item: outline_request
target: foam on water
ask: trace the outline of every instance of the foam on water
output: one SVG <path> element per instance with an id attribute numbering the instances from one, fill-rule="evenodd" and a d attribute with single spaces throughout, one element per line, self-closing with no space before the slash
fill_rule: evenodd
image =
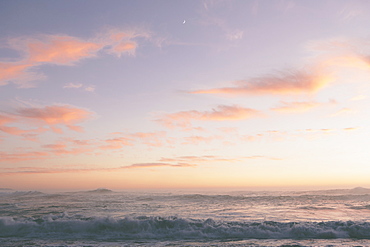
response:
<path id="1" fill-rule="evenodd" d="M 6 246 L 66 246 L 96 246 L 109 246 L 110 242 L 129 244 L 129 246 L 166 246 L 208 246 L 207 243 L 214 243 L 214 246 L 243 246 L 243 244 L 259 246 L 276 246 L 293 243 L 313 242 L 316 247 L 334 240 L 340 247 L 340 241 L 352 241 L 350 245 L 357 245 L 361 240 L 370 243 L 370 196 L 365 189 L 298 192 L 227 192 L 221 193 L 151 192 L 116 192 L 105 189 L 98 189 L 89 191 L 49 194 L 36 191 L 17 192 L 8 190 L 0 192 L 0 243 L 6 243 Z M 67 241 L 68 245 L 58 244 Z"/>
<path id="2" fill-rule="evenodd" d="M 337 238 L 370 239 L 370 223 L 366 222 L 339 221 L 321 222 L 274 222 L 270 221 L 260 222 L 250 222 L 216 221 L 212 219 L 189 219 L 173 217 L 148 217 L 144 216 L 138 217 L 115 218 L 111 217 L 95 218 L 71 217 L 66 214 L 59 215 L 50 215 L 34 219 L 18 219 L 10 217 L 0 217 L 0 237 L 4 238 L 8 237 L 35 238 L 43 238 L 90 239 L 170 239 L 178 240 L 181 239 L 218 239 L 222 240 L 229 239 L 333 239 Z"/>

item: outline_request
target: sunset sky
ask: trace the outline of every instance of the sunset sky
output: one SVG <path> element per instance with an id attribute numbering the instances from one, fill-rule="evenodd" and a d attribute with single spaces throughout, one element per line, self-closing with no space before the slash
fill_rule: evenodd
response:
<path id="1" fill-rule="evenodd" d="M 370 186 L 370 1 L 332 0 L 241 0 L 237 1 L 229 0 L 158 0 L 96 1 L 2 0 L 0 7 L 0 187 L 20 190 L 87 189 L 103 187 L 113 189 L 150 188 L 224 188 L 339 187 Z"/>

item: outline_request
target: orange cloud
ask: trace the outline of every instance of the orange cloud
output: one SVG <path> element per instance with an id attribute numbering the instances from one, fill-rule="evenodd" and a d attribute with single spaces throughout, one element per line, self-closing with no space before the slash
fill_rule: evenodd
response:
<path id="1" fill-rule="evenodd" d="M 346 127 L 348 128 L 344 128 L 343 130 L 348 131 L 354 131 L 360 129 L 357 127 Z"/>
<path id="2" fill-rule="evenodd" d="M 95 56 L 96 52 L 101 49 L 105 45 L 92 42 L 84 41 L 73 37 L 67 36 L 47 36 L 46 40 L 32 40 L 27 42 L 28 58 L 29 63 L 50 63 L 64 65 L 69 65 L 74 63 L 84 58 Z"/>
<path id="3" fill-rule="evenodd" d="M 205 90 L 199 90 L 190 92 L 196 94 L 235 94 L 233 95 L 242 94 L 291 94 L 314 93 L 323 88 L 333 80 L 332 76 L 324 73 L 319 70 L 309 72 L 296 70 L 298 71 L 285 71 L 271 75 L 259 77 L 248 80 L 243 80 L 234 82 L 235 86 L 231 87 L 217 88 Z"/>
<path id="4" fill-rule="evenodd" d="M 16 62 L 0 62 L 0 85 L 5 85 L 11 82 L 15 83 L 21 88 L 31 87 L 35 86 L 30 81 L 40 80 L 46 77 L 42 74 L 31 71 L 31 69 L 45 63 L 49 63 L 61 65 L 71 65 L 84 58 L 95 56 L 98 51 L 103 48 L 104 44 L 85 41 L 69 36 L 47 35 L 36 38 L 14 38 L 8 41 L 9 47 L 18 51 L 25 55 L 24 58 Z"/>
<path id="5" fill-rule="evenodd" d="M 195 120 L 204 121 L 217 121 L 240 120 L 255 117 L 260 115 L 260 112 L 256 110 L 250 108 L 246 108 L 238 106 L 231 106 L 221 105 L 215 108 L 210 111 L 206 111 L 202 112 L 194 110 L 190 111 L 185 111 L 164 115 L 162 118 L 155 120 L 167 127 L 171 128 L 175 127 L 186 128 L 191 128 L 191 121 Z"/>

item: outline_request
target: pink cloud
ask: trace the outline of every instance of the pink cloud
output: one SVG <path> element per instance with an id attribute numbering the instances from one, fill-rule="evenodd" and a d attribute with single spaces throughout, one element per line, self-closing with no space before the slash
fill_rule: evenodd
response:
<path id="1" fill-rule="evenodd" d="M 142 144 L 151 147 L 161 147 L 168 144 L 170 144 L 174 141 L 170 138 L 166 138 L 166 131 L 160 131 L 156 132 L 138 132 L 129 134 L 129 133 L 116 132 L 112 134 L 118 137 L 116 137 L 104 140 L 104 145 L 101 145 L 100 148 L 105 149 L 120 149 L 126 146 L 132 146 L 138 144 Z"/>
<path id="2" fill-rule="evenodd" d="M 97 51 L 98 51 L 105 45 L 92 42 L 84 41 L 74 37 L 68 36 L 48 36 L 43 40 L 30 40 L 26 41 L 26 43 L 28 54 L 28 61 L 31 63 L 50 63 L 62 65 L 70 65 L 84 58 L 95 56 Z"/>
<path id="3" fill-rule="evenodd" d="M 9 116 L 5 115 L 0 115 L 0 126 L 4 125 L 8 123 L 15 122 L 16 120 L 16 118 L 14 117 Z"/>
<path id="4" fill-rule="evenodd" d="M 2 131 L 9 134 L 14 135 L 18 135 L 18 136 L 29 132 L 30 131 L 23 130 L 17 127 L 0 126 L 0 131 Z"/>
<path id="5" fill-rule="evenodd" d="M 87 110 L 67 105 L 51 105 L 53 106 L 20 108 L 12 113 L 0 115 L 0 131 L 13 135 L 22 136 L 28 140 L 37 140 L 37 135 L 44 132 L 51 130 L 56 133 L 64 133 L 61 127 L 65 127 L 71 130 L 80 132 L 84 131 L 82 127 L 74 124 L 80 123 L 92 117 L 93 113 Z M 21 128 L 13 125 L 21 125 L 26 126 Z M 37 126 L 37 128 L 30 129 L 29 126 Z"/>
<path id="6" fill-rule="evenodd" d="M 60 128 L 54 127 L 60 125 L 65 126 L 75 131 L 82 131 L 82 128 L 73 124 L 77 123 L 82 122 L 92 117 L 93 113 L 84 109 L 66 105 L 55 105 L 51 106 L 47 106 L 39 108 L 21 108 L 17 110 L 16 115 L 24 120 L 32 120 L 42 125 L 48 125 L 52 128 L 54 132 L 60 132 Z"/>
<path id="7" fill-rule="evenodd" d="M 0 115 L 0 131 L 2 131 L 8 134 L 15 135 L 21 135 L 30 132 L 19 128 L 20 127 L 6 126 L 6 125 L 10 124 L 15 123 L 17 122 L 17 118 L 12 116 L 2 115 Z"/>
<path id="8" fill-rule="evenodd" d="M 13 162 L 25 161 L 27 160 L 42 159 L 47 158 L 49 155 L 49 153 L 45 152 L 32 152 L 16 153 L 12 153 L 0 152 L 0 161 Z"/>
<path id="9" fill-rule="evenodd" d="M 147 31 L 138 29 L 126 30 L 114 29 L 110 29 L 102 33 L 100 40 L 107 45 L 107 52 L 114 55 L 120 57 L 125 54 L 128 55 L 135 55 L 136 50 L 138 46 L 137 39 L 146 39 L 150 38 L 151 34 Z"/>
<path id="10" fill-rule="evenodd" d="M 135 54 L 135 52 L 137 45 L 135 42 L 121 42 L 116 45 L 112 47 L 111 52 L 117 54 L 119 56 L 120 56 L 124 53 L 127 53 L 133 55 Z"/>
<path id="11" fill-rule="evenodd" d="M 42 80 L 45 78 L 42 74 L 30 71 L 33 65 L 29 63 L 12 63 L 0 62 L 0 86 L 6 85 L 10 82 L 12 82 L 17 85 L 21 88 L 25 88 L 34 87 L 34 84 L 31 82 L 37 80 Z"/>
<path id="12" fill-rule="evenodd" d="M 258 111 L 250 108 L 246 108 L 238 106 L 231 106 L 221 105 L 215 108 L 210 111 L 205 111 L 203 112 L 194 110 L 190 111 L 184 111 L 176 113 L 167 114 L 156 120 L 158 122 L 169 128 L 177 127 L 184 128 L 191 128 L 191 121 L 197 120 L 200 121 L 220 121 L 241 120 L 256 117 L 262 114 Z"/>
<path id="13" fill-rule="evenodd" d="M 36 37 L 25 37 L 13 38 L 8 40 L 8 47 L 21 53 L 24 56 L 18 62 L 8 62 L 0 61 L 0 86 L 8 84 L 10 82 L 17 84 L 21 88 L 33 87 L 35 86 L 31 81 L 46 79 L 42 73 L 33 72 L 32 69 L 43 64 L 70 65 L 74 65 L 83 59 L 95 57 L 99 51 L 104 51 L 121 57 L 123 54 L 134 55 L 139 44 L 134 39 L 141 38 L 149 39 L 150 35 L 146 32 L 140 32 L 136 31 L 124 32 L 117 30 L 108 30 L 103 34 L 99 35 L 105 38 L 98 37 L 88 40 L 86 40 L 66 35 L 40 35 Z M 85 88 L 86 91 L 95 91 L 93 85 Z M 76 85 L 69 84 L 66 88 L 76 87 Z"/>
<path id="14" fill-rule="evenodd" d="M 102 149 L 120 149 L 124 147 L 125 146 L 132 146 L 133 144 L 133 140 L 129 138 L 124 137 L 120 137 L 118 138 L 109 139 L 105 140 L 105 143 L 107 144 L 99 146 Z"/>
<path id="15" fill-rule="evenodd" d="M 58 142 L 60 143 L 43 145 L 43 148 L 47 149 L 49 152 L 57 155 L 76 154 L 84 154 L 89 152 L 93 150 L 85 147 L 70 147 L 73 145 L 68 145 L 64 142 Z"/>

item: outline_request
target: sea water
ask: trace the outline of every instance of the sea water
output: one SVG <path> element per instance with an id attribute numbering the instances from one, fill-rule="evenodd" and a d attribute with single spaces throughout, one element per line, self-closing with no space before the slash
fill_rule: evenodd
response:
<path id="1" fill-rule="evenodd" d="M 0 191 L 0 246 L 370 246 L 370 189 L 356 188 L 349 190 L 339 190 L 288 192 L 270 191 L 199 191 L 195 192 L 183 191 L 112 191 L 105 189 L 81 192 L 45 193 L 34 191 L 27 192 L 7 190 Z"/>

